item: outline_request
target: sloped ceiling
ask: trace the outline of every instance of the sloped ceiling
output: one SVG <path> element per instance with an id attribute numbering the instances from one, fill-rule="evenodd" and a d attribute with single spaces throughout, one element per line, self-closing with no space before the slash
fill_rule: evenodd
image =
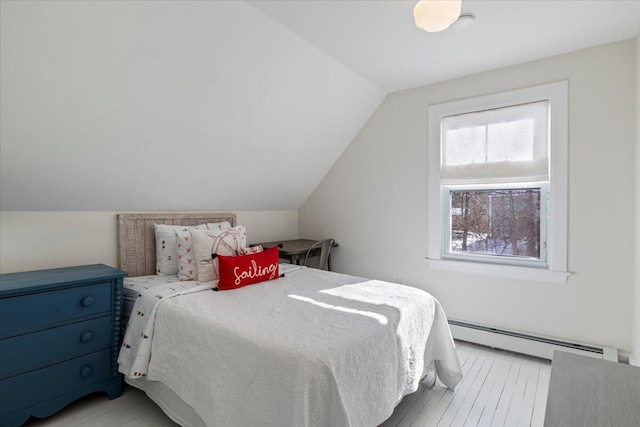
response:
<path id="1" fill-rule="evenodd" d="M 635 37 L 640 27 L 640 0 L 462 0 L 462 14 L 474 14 L 476 21 L 473 26 L 464 30 L 451 29 L 438 33 L 428 33 L 417 28 L 413 19 L 413 9 L 418 0 L 377 0 L 373 1 L 339 0 L 291 1 L 287 0 L 247 0 L 251 4 L 345 65 L 389 92 L 420 86 L 617 41 Z"/>
<path id="2" fill-rule="evenodd" d="M 211 209 L 249 210 L 298 209 L 386 95 L 384 91 L 245 2 L 1 2 L 0 67 L 0 209 L 46 211 L 186 210 Z"/>
<path id="3" fill-rule="evenodd" d="M 463 11 L 476 14 L 476 25 L 466 30 L 432 34 L 416 29 L 411 15 L 415 0 L 215 1 L 54 1 L 1 1 L 0 9 L 0 210 L 195 210 L 204 209 L 259 210 L 299 208 L 389 92 L 459 77 L 635 36 L 640 26 L 640 0 L 463 0 Z"/>

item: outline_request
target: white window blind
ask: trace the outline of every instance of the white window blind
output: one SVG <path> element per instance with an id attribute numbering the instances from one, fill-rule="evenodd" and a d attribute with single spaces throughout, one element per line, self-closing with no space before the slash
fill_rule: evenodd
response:
<path id="1" fill-rule="evenodd" d="M 549 176 L 549 101 L 541 101 L 500 108 L 444 117 L 441 122 L 441 160 L 440 179 L 443 184 L 460 184 L 547 181 Z"/>

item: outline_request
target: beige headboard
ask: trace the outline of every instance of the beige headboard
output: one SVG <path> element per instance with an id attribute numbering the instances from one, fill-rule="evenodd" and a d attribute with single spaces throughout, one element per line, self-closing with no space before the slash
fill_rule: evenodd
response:
<path id="1" fill-rule="evenodd" d="M 118 214 L 118 242 L 119 268 L 127 272 L 130 277 L 149 275 L 154 275 L 156 268 L 156 252 L 154 228 L 153 224 L 163 224 L 193 226 L 204 223 L 213 223 L 227 221 L 235 227 L 236 215 L 232 213 L 202 212 L 195 213 L 134 213 Z"/>

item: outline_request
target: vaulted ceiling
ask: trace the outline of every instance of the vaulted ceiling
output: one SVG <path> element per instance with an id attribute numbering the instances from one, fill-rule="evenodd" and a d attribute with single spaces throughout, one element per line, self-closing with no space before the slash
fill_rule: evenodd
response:
<path id="1" fill-rule="evenodd" d="M 0 2 L 0 210 L 181 210 L 220 209 L 243 210 L 298 209 L 389 92 L 404 89 L 635 36 L 640 25 L 640 1 L 463 1 L 463 11 L 476 14 L 476 25 L 466 30 L 429 34 L 415 28 L 411 15 L 414 1 L 308 1 L 54 2 Z"/>
<path id="2" fill-rule="evenodd" d="M 243 1 L 216 2 L 58 2 L 1 2 L 0 120 L 0 206 L 2 210 L 42 210 L 46 211 L 197 210 L 203 209 L 242 210 L 298 209 L 386 95 L 384 91 Z"/>
<path id="3" fill-rule="evenodd" d="M 635 37 L 640 27 L 640 0 L 462 0 L 462 13 L 475 15 L 475 25 L 466 29 L 451 29 L 438 33 L 428 33 L 416 27 L 413 20 L 413 8 L 418 0 L 341 1 L 331 0 L 299 1 L 278 0 L 248 0 L 252 5 L 360 75 L 389 92 L 415 87 L 594 46 Z"/>

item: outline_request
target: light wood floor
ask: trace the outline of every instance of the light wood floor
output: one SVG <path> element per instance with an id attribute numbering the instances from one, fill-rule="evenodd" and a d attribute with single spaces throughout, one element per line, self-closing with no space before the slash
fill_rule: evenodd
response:
<path id="1" fill-rule="evenodd" d="M 550 361 L 490 349 L 457 341 L 457 348 L 464 375 L 463 379 L 453 392 L 438 382 L 432 390 L 421 385 L 418 391 L 406 397 L 396 408 L 392 416 L 379 427 L 473 426 L 542 426 L 543 422 L 550 375 Z M 111 401 L 104 395 L 88 396 L 70 405 L 52 417 L 45 419 L 31 419 L 26 426 L 77 427 L 126 427 L 177 426 L 150 400 L 139 390 L 126 385 L 122 397 Z"/>
<path id="2" fill-rule="evenodd" d="M 543 426 L 551 366 L 550 361 L 490 349 L 457 341 L 457 349 L 464 376 L 454 391 L 448 389 L 440 383 L 430 390 L 421 385 L 418 391 L 404 398 L 392 415 L 381 427 L 478 426 Z"/>

